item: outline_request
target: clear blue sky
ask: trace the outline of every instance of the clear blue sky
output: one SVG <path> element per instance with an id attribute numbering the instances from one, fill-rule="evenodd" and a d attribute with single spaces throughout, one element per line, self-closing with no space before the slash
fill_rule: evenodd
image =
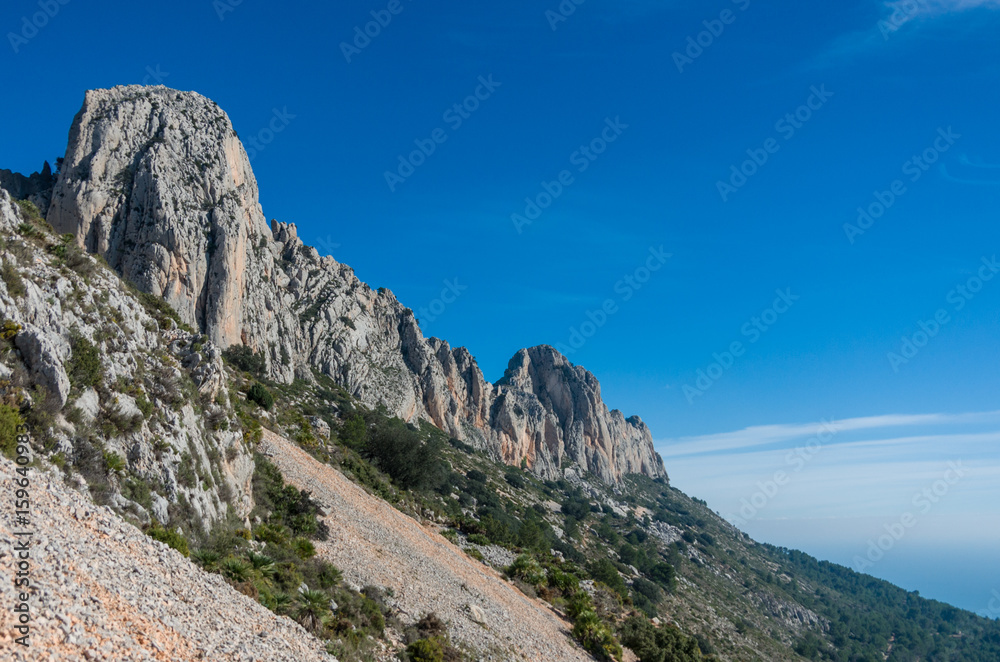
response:
<path id="1" fill-rule="evenodd" d="M 997 214 L 1000 185 L 1000 3 L 995 0 L 925 0 L 913 6 L 864 0 L 836 3 L 586 1 L 567 17 L 555 17 L 558 1 L 485 3 L 448 9 L 422 0 L 271 4 L 255 0 L 184 0 L 167 4 L 69 1 L 34 34 L 23 21 L 41 10 L 37 1 L 9 0 L 0 13 L 6 101 L 0 108 L 0 166 L 28 172 L 63 153 L 69 125 L 87 88 L 146 82 L 201 92 L 225 108 L 245 142 L 267 127 L 276 109 L 294 116 L 253 158 L 266 216 L 298 224 L 302 238 L 350 265 L 371 285 L 388 287 L 422 319 L 425 332 L 471 348 L 489 379 L 498 379 L 516 348 L 543 343 L 569 345 L 578 329 L 610 299 L 604 323 L 570 357 L 599 376 L 608 405 L 641 415 L 651 426 L 675 483 L 727 513 L 734 497 L 706 478 L 706 465 L 740 467 L 741 453 L 723 450 L 699 463 L 670 453 L 672 444 L 736 430 L 892 415 L 958 414 L 996 411 L 1000 380 L 1000 279 L 969 283 L 1000 249 Z M 939 313 L 936 334 L 904 363 L 887 358 Z M 402 181 L 385 179 L 418 144 L 434 151 Z M 526 223 L 526 200 L 547 192 L 560 194 L 531 224 Z M 860 234 L 843 227 L 879 203 L 889 207 Z M 443 309 L 436 303 L 447 281 L 467 289 Z M 386 25 L 344 52 L 375 13 Z M 871 465 L 859 454 L 843 472 L 865 476 Z M 964 426 L 947 417 L 934 434 L 965 434 Z M 724 364 L 734 341 L 739 354 L 726 369 L 711 367 L 716 353 Z M 797 545 L 824 554 L 819 536 Z M 749 178 L 730 178 L 744 164 Z"/>

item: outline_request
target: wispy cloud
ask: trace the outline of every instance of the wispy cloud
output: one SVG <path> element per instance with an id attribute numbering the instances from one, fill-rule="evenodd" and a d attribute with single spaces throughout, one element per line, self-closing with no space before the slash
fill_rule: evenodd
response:
<path id="1" fill-rule="evenodd" d="M 843 35 L 833 41 L 828 48 L 807 64 L 807 68 L 823 68 L 872 51 L 883 46 L 891 39 L 895 39 L 898 33 L 914 33 L 923 25 L 931 23 L 946 16 L 959 14 L 975 10 L 1000 10 L 1000 0 L 894 0 L 881 3 L 881 11 L 875 24 Z"/>
<path id="2" fill-rule="evenodd" d="M 883 522 L 914 508 L 914 496 L 934 484 L 954 462 L 966 472 L 960 486 L 935 505 L 922 530 L 928 535 L 946 534 L 956 540 L 976 537 L 977 529 L 955 526 L 954 517 L 967 515 L 1000 518 L 1000 509 L 996 508 L 1000 467 L 995 451 L 1000 440 L 1000 411 L 964 413 L 901 414 L 852 418 L 822 422 L 754 426 L 734 431 L 657 442 L 657 449 L 663 455 L 674 486 L 703 499 L 729 519 L 734 513 L 743 519 L 750 535 L 765 533 L 764 522 L 778 519 L 801 520 L 820 518 L 874 519 Z M 752 500 L 752 512 L 748 517 L 746 501 Z"/>
<path id="3" fill-rule="evenodd" d="M 827 430 L 837 433 L 899 427 L 970 423 L 1000 417 L 1000 412 L 948 414 L 941 413 L 927 414 L 898 414 L 851 418 L 839 420 L 832 419 L 810 423 L 781 424 L 754 426 L 735 431 L 662 440 L 657 443 L 658 449 L 665 459 L 694 455 L 703 455 L 724 452 L 744 451 L 776 445 L 792 440 L 803 440 Z"/>

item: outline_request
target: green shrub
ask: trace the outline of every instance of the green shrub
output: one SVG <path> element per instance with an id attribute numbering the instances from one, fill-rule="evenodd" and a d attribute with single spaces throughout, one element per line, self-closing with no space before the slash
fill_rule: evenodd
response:
<path id="1" fill-rule="evenodd" d="M 594 610 L 588 609 L 581 612 L 574 620 L 573 635 L 581 644 L 584 648 L 600 660 L 621 660 L 622 652 L 621 647 L 610 628 L 602 622 Z"/>
<path id="2" fill-rule="evenodd" d="M 444 658 L 444 651 L 440 641 L 436 636 L 428 639 L 421 639 L 414 642 L 409 645 L 406 650 L 408 656 L 412 662 L 443 662 Z"/>
<path id="3" fill-rule="evenodd" d="M 546 578 L 545 572 L 539 563 L 533 556 L 526 554 L 521 554 L 512 565 L 507 568 L 507 574 L 512 578 L 519 579 L 529 584 L 536 586 L 543 584 Z"/>
<path id="4" fill-rule="evenodd" d="M 247 400 L 257 404 L 266 410 L 270 410 L 274 403 L 273 395 L 259 382 L 255 382 L 248 391 L 247 396 Z"/>
<path id="5" fill-rule="evenodd" d="M 23 420 L 19 412 L 15 407 L 5 404 L 0 404 L 0 451 L 5 456 L 12 459 L 16 453 L 17 438 L 19 426 L 23 425 Z"/>
<path id="6" fill-rule="evenodd" d="M 126 463 L 122 457 L 116 453 L 112 452 L 105 452 L 103 455 L 104 462 L 106 470 L 110 473 L 119 473 L 124 471 L 126 467 Z"/>
<path id="7" fill-rule="evenodd" d="M 672 592 L 676 587 L 677 581 L 676 576 L 676 572 L 673 566 L 667 563 L 661 563 L 654 564 L 649 573 L 649 577 L 667 591 Z"/>
<path id="8" fill-rule="evenodd" d="M 628 591 L 624 581 L 613 563 L 608 558 L 603 558 L 588 565 L 588 570 L 594 579 L 603 583 L 611 589 L 623 597 L 627 596 Z"/>
<path id="9" fill-rule="evenodd" d="M 0 272 L 0 276 L 6 285 L 8 293 L 13 297 L 18 298 L 23 297 L 26 293 L 26 287 L 23 280 L 18 271 L 12 262 L 8 260 L 4 260 Z"/>
<path id="10" fill-rule="evenodd" d="M 73 386 L 79 389 L 84 389 L 99 385 L 103 378 L 103 370 L 98 349 L 87 338 L 75 332 L 71 337 L 72 356 L 68 364 L 68 375 Z"/>
<path id="11" fill-rule="evenodd" d="M 316 555 L 316 550 L 314 544 L 306 538 L 296 538 L 292 544 L 297 556 L 303 560 L 311 558 Z"/>
<path id="12" fill-rule="evenodd" d="M 14 339 L 21 329 L 20 325 L 10 320 L 5 320 L 1 326 L 0 324 L 0 340 L 5 340 L 9 341 Z"/>
<path id="13" fill-rule="evenodd" d="M 232 345 L 223 351 L 223 358 L 234 367 L 243 372 L 251 373 L 256 376 L 262 376 L 265 366 L 265 361 L 263 355 L 255 352 L 250 348 L 242 345 Z"/>
<path id="14" fill-rule="evenodd" d="M 182 535 L 173 530 L 167 529 L 155 524 L 146 529 L 145 533 L 150 537 L 166 544 L 170 547 L 176 550 L 186 557 L 189 556 L 188 542 Z"/>
<path id="15" fill-rule="evenodd" d="M 490 540 L 484 535 L 477 533 L 468 536 L 469 542 L 479 545 L 484 545 L 482 546 L 490 545 Z"/>

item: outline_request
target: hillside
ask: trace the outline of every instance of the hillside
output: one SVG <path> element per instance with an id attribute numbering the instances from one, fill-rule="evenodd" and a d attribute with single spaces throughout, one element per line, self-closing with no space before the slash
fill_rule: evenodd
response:
<path id="1" fill-rule="evenodd" d="M 9 608 L 0 611 L 0 651 L 5 659 L 22 661 L 121 660 L 172 662 L 180 660 L 242 660 L 329 661 L 322 644 L 297 624 L 278 616 L 228 585 L 221 577 L 205 574 L 175 550 L 143 534 L 106 507 L 96 507 L 88 496 L 68 487 L 57 468 L 46 472 L 32 470 L 30 490 L 32 504 L 34 613 L 31 650 L 15 645 L 14 615 Z M 13 564 L 10 549 L 14 531 L 26 528 L 15 524 L 12 509 L 0 509 L 0 564 L 6 572 Z M 0 457 L 0 490 L 13 495 L 16 464 Z M 0 598 L 9 606 L 18 602 L 12 581 L 0 583 Z"/>
<path id="2" fill-rule="evenodd" d="M 642 420 L 606 408 L 596 377 L 546 345 L 516 351 L 502 380 L 488 384 L 468 351 L 422 335 L 414 316 L 390 293 L 365 286 L 347 266 L 302 244 L 290 224 L 265 222 L 247 157 L 225 114 L 206 98 L 161 87 L 91 91 L 73 124 L 67 155 L 54 176 L 2 174 L 0 182 L 28 200 L 0 188 L 0 451 L 12 458 L 17 424 L 31 430 L 31 499 L 40 541 L 33 594 L 36 641 L 72 658 L 96 647 L 98 659 L 280 659 L 279 647 L 300 659 L 378 660 L 575 659 L 705 660 L 970 661 L 1000 659 L 1000 624 L 797 552 L 756 543 L 695 499 L 673 488 Z M 3 511 L 0 534 L 11 540 L 10 511 Z M 85 591 L 101 600 L 78 606 Z"/>

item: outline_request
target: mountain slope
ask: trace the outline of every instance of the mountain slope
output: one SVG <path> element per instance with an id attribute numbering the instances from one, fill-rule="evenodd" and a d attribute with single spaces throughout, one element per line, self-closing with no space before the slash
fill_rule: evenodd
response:
<path id="1" fill-rule="evenodd" d="M 31 525 L 32 537 L 30 572 L 32 586 L 30 648 L 15 643 L 14 614 L 9 607 L 0 611 L 0 658 L 27 662 L 107 659 L 167 662 L 194 660 L 222 660 L 233 661 L 270 660 L 324 662 L 335 659 L 325 653 L 323 645 L 293 621 L 276 615 L 228 585 L 221 577 L 205 574 L 180 554 L 140 532 L 106 507 L 95 507 L 88 497 L 69 488 L 57 471 L 49 473 L 30 470 Z M 24 525 L 16 525 L 12 508 L 0 508 L 0 566 L 13 577 L 13 549 L 14 531 L 24 531 Z M 14 494 L 15 463 L 0 457 L 0 488 L 7 494 Z M 18 601 L 12 581 L 0 582 L 0 599 L 12 608 Z"/>
<path id="2" fill-rule="evenodd" d="M 316 544 L 320 556 L 344 569 L 345 579 L 359 586 L 374 585 L 392 590 L 394 607 L 414 620 L 432 611 L 447 621 L 452 637 L 480 651 L 496 651 L 501 659 L 512 656 L 516 659 L 564 661 L 586 660 L 591 657 L 574 645 L 569 635 L 570 626 L 540 603 L 525 596 L 488 567 L 472 559 L 435 532 L 427 530 L 380 499 L 369 494 L 334 469 L 323 464 L 287 440 L 266 430 L 259 450 L 279 467 L 289 483 L 309 492 L 330 513 L 324 518 L 330 528 L 330 540 Z"/>
<path id="3" fill-rule="evenodd" d="M 413 313 L 386 290 L 374 291 L 355 277 L 351 269 L 301 243 L 293 225 L 265 221 L 249 160 L 226 114 L 202 95 L 159 87 L 130 86 L 88 92 L 71 128 L 66 155 L 52 194 L 47 219 L 58 232 L 74 234 L 84 249 L 102 255 L 112 267 L 141 290 L 164 299 L 190 324 L 223 348 L 239 343 L 262 355 L 268 374 L 279 381 L 312 380 L 311 368 L 327 373 L 368 406 L 383 406 L 406 421 L 427 420 L 452 435 L 486 449 L 510 465 L 526 461 L 537 474 L 555 478 L 568 462 L 614 483 L 626 474 L 666 475 L 647 427 L 638 419 L 607 411 L 595 378 L 545 347 L 517 353 L 510 366 L 525 379 L 509 375 L 496 386 L 487 382 L 468 350 L 423 337 Z M 542 394 L 549 385 L 559 392 L 560 401 Z"/>

